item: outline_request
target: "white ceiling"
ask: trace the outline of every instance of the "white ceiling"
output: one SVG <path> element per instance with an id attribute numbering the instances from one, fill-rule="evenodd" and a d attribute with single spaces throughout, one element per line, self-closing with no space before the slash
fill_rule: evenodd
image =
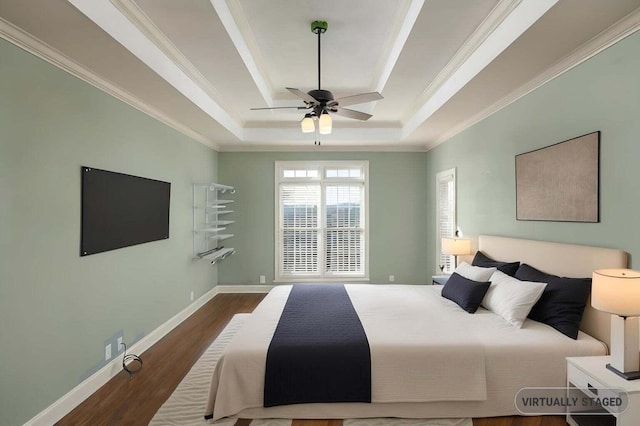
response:
<path id="1" fill-rule="evenodd" d="M 305 92 L 317 88 L 317 36 L 309 30 L 312 20 L 327 20 L 329 29 L 322 37 L 322 89 L 331 90 L 336 98 L 362 92 L 379 91 L 385 99 L 348 108 L 374 114 L 366 123 L 334 115 L 333 134 L 320 137 L 323 149 L 359 150 L 422 150 L 431 148 L 640 28 L 640 0 L 189 0 L 0 0 L 0 35 L 205 144 L 221 150 L 315 149 L 316 135 L 300 133 L 301 110 L 250 111 L 252 107 L 295 106 L 303 104 L 284 87 L 296 87 Z"/>

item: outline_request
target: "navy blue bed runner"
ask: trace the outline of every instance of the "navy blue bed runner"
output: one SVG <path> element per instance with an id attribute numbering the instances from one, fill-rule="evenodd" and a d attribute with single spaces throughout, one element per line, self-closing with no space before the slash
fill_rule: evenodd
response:
<path id="1" fill-rule="evenodd" d="M 371 362 L 369 344 L 363 327 L 343 285 L 319 284 L 293 285 L 268 350 L 266 364 L 264 398 L 264 407 L 291 404 L 325 402 L 371 402 Z"/>

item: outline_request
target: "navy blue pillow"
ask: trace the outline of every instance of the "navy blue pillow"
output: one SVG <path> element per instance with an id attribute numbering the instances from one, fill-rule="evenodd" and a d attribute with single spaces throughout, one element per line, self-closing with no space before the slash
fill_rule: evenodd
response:
<path id="1" fill-rule="evenodd" d="M 490 285 L 490 282 L 479 282 L 468 279 L 454 272 L 443 287 L 442 292 L 442 296 L 458 304 L 461 308 L 470 313 L 475 313 L 482 301 Z"/>
<path id="2" fill-rule="evenodd" d="M 520 266 L 520 262 L 501 262 L 490 258 L 484 254 L 479 250 L 474 257 L 472 262 L 472 266 L 487 267 L 496 267 L 500 271 L 508 275 L 513 277 Z"/>
<path id="3" fill-rule="evenodd" d="M 572 339 L 577 339 L 581 319 L 591 291 L 591 278 L 568 278 L 547 274 L 523 263 L 516 273 L 515 277 L 520 280 L 529 281 L 546 282 L 547 284 L 541 297 L 527 316 L 532 319 L 549 325 Z"/>
<path id="4" fill-rule="evenodd" d="M 525 263 L 522 263 L 515 273 L 514 277 L 522 281 L 527 281 L 542 282 L 547 283 L 552 278 L 557 276 L 545 273 Z"/>

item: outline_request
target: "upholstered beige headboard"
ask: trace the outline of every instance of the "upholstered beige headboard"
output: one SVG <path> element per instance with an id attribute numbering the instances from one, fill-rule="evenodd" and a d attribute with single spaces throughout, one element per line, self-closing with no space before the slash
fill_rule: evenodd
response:
<path id="1" fill-rule="evenodd" d="M 586 246 L 521 239 L 484 235 L 480 235 L 478 242 L 478 249 L 488 256 L 497 260 L 510 262 L 519 261 L 530 265 L 544 272 L 555 275 L 576 278 L 591 277 L 594 270 L 605 268 L 626 268 L 628 263 L 628 254 L 620 250 Z M 598 311 L 591 306 L 589 301 L 584 314 L 580 329 L 610 346 L 610 314 Z"/>

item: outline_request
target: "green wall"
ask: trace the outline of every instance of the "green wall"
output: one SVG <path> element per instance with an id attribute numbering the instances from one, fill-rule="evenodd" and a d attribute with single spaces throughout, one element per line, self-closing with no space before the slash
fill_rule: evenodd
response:
<path id="1" fill-rule="evenodd" d="M 234 219 L 238 222 L 233 227 L 234 238 L 224 241 L 225 246 L 233 246 L 237 253 L 221 262 L 219 268 L 219 284 L 258 284 L 260 275 L 265 275 L 267 284 L 273 284 L 275 263 L 274 253 L 275 203 L 274 163 L 278 160 L 368 160 L 370 177 L 369 186 L 370 216 L 370 283 L 387 283 L 390 275 L 395 275 L 395 283 L 422 284 L 427 283 L 427 271 L 424 265 L 427 254 L 425 220 L 427 205 L 425 184 L 426 178 L 425 153 L 381 153 L 323 152 L 320 148 L 317 152 L 219 153 L 219 174 L 221 182 L 236 186 Z"/>
<path id="2" fill-rule="evenodd" d="M 617 248 L 628 251 L 637 269 L 636 257 L 640 255 L 640 229 L 638 218 L 640 205 L 640 33 L 636 33 L 599 54 L 427 153 L 428 230 L 435 229 L 435 197 L 433 184 L 437 171 L 457 167 L 457 181 L 458 223 L 466 235 L 489 234 Z M 601 130 L 600 179 L 600 223 L 574 223 L 515 221 L 515 155 L 576 137 L 597 130 Z M 431 251 L 436 244 L 434 234 L 429 232 L 426 244 Z M 428 256 L 428 272 L 436 272 L 434 256 Z"/>
<path id="3" fill-rule="evenodd" d="M 278 160 L 370 160 L 370 282 L 385 283 L 394 274 L 397 283 L 424 284 L 437 268 L 435 264 L 435 173 L 456 166 L 458 183 L 458 222 L 466 235 L 491 234 L 621 248 L 634 257 L 640 255 L 640 228 L 636 217 L 640 207 L 640 54 L 640 32 L 631 36 L 427 153 L 350 153 L 338 152 L 216 153 L 126 105 L 2 40 L 0 44 L 0 425 L 22 425 L 104 365 L 104 342 L 122 329 L 127 344 L 140 339 L 187 306 L 191 290 L 197 298 L 217 284 L 258 284 L 258 275 L 266 275 L 269 285 L 274 277 L 274 162 Z M 601 130 L 601 223 L 593 224 L 515 221 L 515 155 L 594 131 Z M 80 164 L 172 182 L 170 239 L 80 258 Z M 236 186 L 233 238 L 224 242 L 238 251 L 215 268 L 204 262 L 192 262 L 192 182 L 215 180 Z"/>
<path id="4" fill-rule="evenodd" d="M 104 364 L 104 342 L 120 330 L 124 331 L 124 341 L 130 344 L 161 325 L 189 304 L 191 290 L 198 297 L 217 284 L 217 271 L 205 262 L 194 264 L 192 260 L 192 182 L 216 180 L 217 153 L 62 71 L 0 39 L 0 424 L 6 426 L 22 424 L 43 410 Z M 86 165 L 171 182 L 170 239 L 84 257 L 79 256 L 80 230 L 80 165 Z"/>

